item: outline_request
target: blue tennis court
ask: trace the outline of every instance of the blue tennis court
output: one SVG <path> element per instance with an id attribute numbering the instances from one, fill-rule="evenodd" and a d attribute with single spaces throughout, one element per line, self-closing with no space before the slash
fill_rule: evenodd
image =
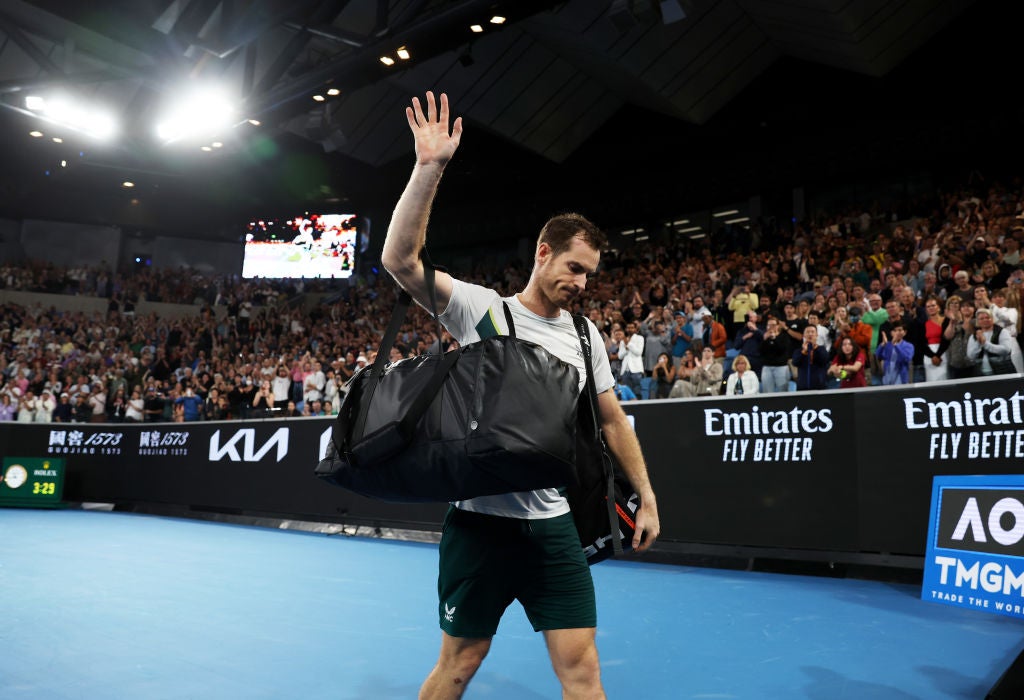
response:
<path id="1" fill-rule="evenodd" d="M 412 699 L 435 660 L 439 637 L 435 609 L 436 546 L 108 512 L 7 510 L 0 510 L 0 697 L 39 700 L 234 698 Z M 982 698 L 1021 650 L 1024 632 L 1019 621 L 922 602 L 917 585 L 719 570 L 636 562 L 605 562 L 594 569 L 599 605 L 599 644 L 606 690 L 610 698 L 811 698 L 824 700 Z M 509 610 L 491 652 L 465 697 L 522 700 L 560 697 L 541 636 L 534 633 L 520 610 Z"/>

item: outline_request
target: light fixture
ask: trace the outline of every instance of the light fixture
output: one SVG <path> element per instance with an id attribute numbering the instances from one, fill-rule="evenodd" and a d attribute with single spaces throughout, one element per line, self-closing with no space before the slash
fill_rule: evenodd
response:
<path id="1" fill-rule="evenodd" d="M 104 111 L 81 101 L 69 95 L 62 95 L 51 99 L 35 101 L 42 116 L 51 122 L 66 126 L 95 138 L 106 140 L 113 136 L 117 128 L 114 118 Z"/>
<path id="2" fill-rule="evenodd" d="M 332 96 L 336 96 L 340 94 L 340 89 L 336 88 L 331 88 L 327 90 L 327 95 Z"/>
<path id="3" fill-rule="evenodd" d="M 740 217 L 726 220 L 724 223 L 729 224 L 741 223 L 749 221 L 750 217 L 743 216 L 745 217 Z"/>
<path id="4" fill-rule="evenodd" d="M 473 24 L 470 28 L 473 33 L 482 33 L 484 30 L 482 26 L 478 24 Z"/>
<path id="5" fill-rule="evenodd" d="M 212 150 L 211 146 L 207 145 L 204 145 L 200 147 L 201 150 L 205 152 L 211 152 Z"/>
<path id="6" fill-rule="evenodd" d="M 61 167 L 63 168 L 67 167 L 67 161 L 65 160 L 61 160 L 60 163 Z"/>
<path id="7" fill-rule="evenodd" d="M 42 111 L 45 107 L 45 99 L 39 96 L 32 95 L 25 97 L 25 104 L 27 109 L 34 111 Z"/>
<path id="8" fill-rule="evenodd" d="M 636 229 L 627 229 L 629 230 L 625 230 L 621 231 L 622 235 L 632 235 L 636 233 Z"/>
<path id="9" fill-rule="evenodd" d="M 688 219 L 680 219 L 682 220 L 677 220 L 672 222 L 673 225 L 678 226 L 684 225 L 688 223 L 690 223 Z"/>
<path id="10" fill-rule="evenodd" d="M 379 59 L 381 63 L 387 66 L 391 66 L 395 64 L 395 60 L 389 56 L 381 56 Z"/>
<path id="11" fill-rule="evenodd" d="M 43 136 L 43 132 L 36 130 L 29 132 L 29 135 L 35 138 L 39 138 Z"/>
<path id="12" fill-rule="evenodd" d="M 644 241 L 649 239 L 649 235 L 641 235 L 643 236 L 638 236 L 634 239 L 637 241 Z"/>
<path id="13" fill-rule="evenodd" d="M 59 144 L 63 143 L 63 139 L 60 137 L 52 137 L 52 141 Z"/>
<path id="14" fill-rule="evenodd" d="M 227 95 L 211 86 L 193 88 L 182 100 L 176 101 L 165 119 L 156 126 L 157 136 L 166 143 L 175 141 L 214 135 L 234 123 L 234 105 Z"/>
<path id="15" fill-rule="evenodd" d="M 315 94 L 317 95 L 313 95 L 312 99 L 315 101 L 320 102 L 324 102 L 326 98 L 324 97 L 326 96 L 319 94 Z"/>
<path id="16" fill-rule="evenodd" d="M 723 211 L 712 214 L 714 217 L 719 218 L 732 215 L 739 213 L 739 211 L 735 209 Z"/>
<path id="17" fill-rule="evenodd" d="M 254 126 L 258 126 L 262 123 L 258 120 L 254 119 L 249 119 L 247 120 L 249 124 Z"/>
<path id="18" fill-rule="evenodd" d="M 127 188 L 132 188 L 135 186 L 133 182 L 129 181 L 125 181 L 122 183 L 122 187 Z"/>
<path id="19" fill-rule="evenodd" d="M 211 144 L 213 148 L 220 148 L 223 146 L 223 142 L 216 141 Z"/>
<path id="20" fill-rule="evenodd" d="M 410 56 L 408 49 L 404 46 L 400 46 L 396 51 L 398 57 L 403 60 L 409 60 Z"/>
<path id="21" fill-rule="evenodd" d="M 679 233 L 689 233 L 703 230 L 701 226 L 695 226 L 679 230 Z"/>
<path id="22" fill-rule="evenodd" d="M 506 19 L 505 17 L 496 15 L 491 17 L 490 23 L 498 25 L 505 23 Z"/>

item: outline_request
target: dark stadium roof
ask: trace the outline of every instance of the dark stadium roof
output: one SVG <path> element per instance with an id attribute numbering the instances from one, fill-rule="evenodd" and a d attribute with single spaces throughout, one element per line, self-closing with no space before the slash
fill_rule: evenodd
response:
<path id="1" fill-rule="evenodd" d="M 831 153 L 882 129 L 872 122 L 917 119 L 925 123 L 971 99 L 976 86 L 945 81 L 941 73 L 966 64 L 949 53 L 982 51 L 1002 62 L 987 33 L 1005 31 L 996 4 L 958 0 L 887 1 L 651 0 L 215 0 L 6 0 L 0 10 L 0 125 L 5 130 L 0 196 L 5 216 L 94 220 L 143 227 L 230 230 L 233 220 L 285 207 L 351 207 L 386 214 L 411 165 L 411 140 L 402 110 L 410 95 L 443 88 L 468 128 L 462 150 L 452 165 L 453 192 L 441 196 L 467 215 L 493 211 L 495 201 L 509 209 L 579 207 L 595 200 L 616 208 L 655 209 L 674 196 L 724 196 Z M 220 136 L 224 148 L 202 153 L 195 144 L 159 145 L 151 133 L 162 108 L 186 80 L 219 80 L 238 102 L 237 124 Z M 123 133 L 114 145 L 102 146 L 52 126 L 42 139 L 26 135 L 39 125 L 25 107 L 24 96 L 59 89 L 120 109 Z M 407 46 L 412 58 L 387 68 L 377 59 Z M 508 18 L 500 27 L 487 21 L 496 14 Z M 804 139 L 813 131 L 821 141 L 812 147 Z M 119 186 L 125 179 L 137 183 L 131 191 Z"/>

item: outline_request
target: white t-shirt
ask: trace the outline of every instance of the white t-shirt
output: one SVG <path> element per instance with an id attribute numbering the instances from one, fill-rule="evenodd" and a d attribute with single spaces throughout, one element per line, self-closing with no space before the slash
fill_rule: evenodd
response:
<path id="1" fill-rule="evenodd" d="M 577 368 L 580 378 L 580 392 L 585 388 L 586 370 L 581 344 L 570 313 L 563 309 L 558 318 L 546 318 L 529 311 L 515 296 L 502 298 L 494 290 L 453 279 L 453 291 L 448 305 L 439 319 L 461 346 L 508 332 L 502 301 L 507 303 L 512 316 L 517 337 L 538 344 L 552 354 Z M 522 519 L 540 519 L 554 517 L 569 512 L 568 501 L 555 488 L 488 496 L 455 502 L 456 507 L 469 511 Z M 599 394 L 612 388 L 614 383 L 606 353 L 598 351 L 603 347 L 603 340 L 593 323 L 588 320 L 587 326 L 591 343 L 596 390 Z"/>

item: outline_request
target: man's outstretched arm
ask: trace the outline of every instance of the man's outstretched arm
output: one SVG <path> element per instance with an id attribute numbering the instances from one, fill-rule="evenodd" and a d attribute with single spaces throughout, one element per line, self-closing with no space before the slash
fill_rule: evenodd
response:
<path id="1" fill-rule="evenodd" d="M 634 431 L 612 390 L 608 390 L 598 395 L 601 426 L 608 446 L 640 498 L 640 507 L 636 515 L 636 526 L 632 546 L 636 551 L 645 551 L 651 546 L 660 534 L 660 524 L 655 496 L 649 478 L 640 446 Z M 647 537 L 641 541 L 641 537 L 645 532 Z"/>
<path id="2" fill-rule="evenodd" d="M 427 225 L 431 208 L 444 168 L 458 147 L 462 132 L 462 118 L 455 119 L 449 132 L 449 109 L 447 96 L 441 93 L 439 109 L 432 92 L 427 92 L 425 114 L 418 98 L 413 98 L 411 107 L 406 107 L 406 116 L 415 141 L 416 161 L 412 175 L 394 210 L 382 252 L 382 264 L 401 286 L 421 305 L 428 309 L 430 304 L 426 289 L 423 266 L 419 256 L 425 244 Z M 446 308 L 452 292 L 451 278 L 446 273 L 437 273 L 436 278 L 438 313 Z"/>

